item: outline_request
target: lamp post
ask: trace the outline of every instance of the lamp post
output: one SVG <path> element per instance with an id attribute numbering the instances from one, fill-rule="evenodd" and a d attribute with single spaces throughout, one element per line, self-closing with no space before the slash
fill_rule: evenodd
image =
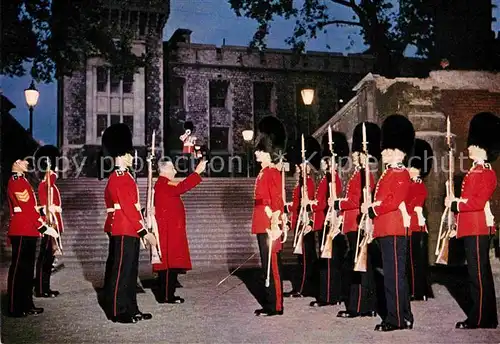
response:
<path id="1" fill-rule="evenodd" d="M 245 130 L 243 131 L 242 132 L 243 138 L 246 143 L 247 147 L 247 178 L 251 177 L 250 176 L 250 143 L 252 140 L 254 135 L 254 131 L 252 130 Z"/>
<path id="2" fill-rule="evenodd" d="M 39 96 L 39 92 L 36 88 L 34 84 L 34 83 L 33 79 L 29 87 L 24 91 L 25 95 L 26 102 L 29 108 L 29 132 L 30 136 L 33 136 L 33 111 L 38 101 Z"/>
<path id="3" fill-rule="evenodd" d="M 301 90 L 301 94 L 302 98 L 303 101 L 306 106 L 310 106 L 314 100 L 315 90 L 311 88 L 306 88 Z M 307 120 L 308 134 L 309 135 L 310 133 L 310 114 L 308 110 Z"/>

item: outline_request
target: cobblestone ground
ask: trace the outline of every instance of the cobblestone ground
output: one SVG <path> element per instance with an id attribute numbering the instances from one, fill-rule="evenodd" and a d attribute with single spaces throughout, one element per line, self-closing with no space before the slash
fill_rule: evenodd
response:
<path id="1" fill-rule="evenodd" d="M 187 302 L 181 305 L 164 305 L 156 303 L 147 279 L 150 275 L 147 270 L 141 273 L 146 292 L 137 295 L 141 311 L 153 313 L 153 319 L 129 325 L 115 324 L 107 320 L 98 303 L 93 284 L 99 285 L 101 279 L 103 266 L 74 269 L 66 268 L 53 276 L 52 287 L 62 293 L 56 299 L 35 299 L 35 305 L 46 308 L 43 314 L 22 319 L 17 319 L 2 317 L 2 343 L 153 343 L 368 343 L 500 343 L 500 330 L 454 330 L 454 323 L 465 318 L 464 314 L 454 297 L 461 293 L 450 292 L 449 281 L 453 280 L 458 289 L 463 288 L 464 276 L 453 271 L 433 272 L 433 290 L 435 297 L 426 302 L 411 303 L 416 325 L 413 330 L 380 333 L 372 331 L 380 319 L 340 319 L 335 316 L 342 306 L 315 308 L 308 307 L 312 298 L 294 299 L 285 299 L 285 315 L 269 318 L 253 316 L 253 311 L 260 307 L 240 277 L 233 276 L 216 289 L 216 284 L 226 275 L 226 271 L 194 271 L 179 278 L 184 287 L 176 293 L 185 298 Z M 497 292 L 500 296 L 500 265 L 497 260 L 493 265 Z M 5 294 L 6 269 L 2 269 L 2 289 Z M 245 278 L 255 282 L 254 274 L 246 273 Z M 290 290 L 290 283 L 285 281 L 285 290 Z"/>

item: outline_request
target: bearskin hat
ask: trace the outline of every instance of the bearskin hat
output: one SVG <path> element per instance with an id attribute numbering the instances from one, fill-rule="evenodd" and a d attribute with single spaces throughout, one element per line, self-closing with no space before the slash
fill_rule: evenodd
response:
<path id="1" fill-rule="evenodd" d="M 306 160 L 316 169 L 319 170 L 321 161 L 321 146 L 319 142 L 313 137 L 309 136 L 305 138 L 305 151 L 306 149 L 305 156 Z"/>
<path id="2" fill-rule="evenodd" d="M 349 145 L 345 134 L 337 131 L 332 131 L 333 150 L 336 155 L 336 164 L 343 166 L 347 162 L 347 158 L 349 155 Z M 322 157 L 324 158 L 332 156 L 331 152 L 329 148 L 329 141 L 328 134 L 324 134 L 322 141 L 323 146 Z"/>
<path id="3" fill-rule="evenodd" d="M 496 160 L 500 154 L 500 117 L 490 112 L 482 112 L 475 115 L 471 121 L 469 127 L 467 146 L 477 146 L 485 150 L 487 154 L 488 161 L 492 162 Z"/>
<path id="4" fill-rule="evenodd" d="M 282 122 L 276 116 L 266 116 L 258 123 L 258 136 L 257 136 L 255 149 L 269 153 L 273 162 L 278 162 L 285 152 L 286 146 L 287 136 L 285 128 Z"/>
<path id="5" fill-rule="evenodd" d="M 34 154 L 34 167 L 38 169 L 42 172 L 47 172 L 47 157 L 50 162 L 50 168 L 53 172 L 58 166 L 59 158 L 61 157 L 61 153 L 59 149 L 52 145 L 45 145 L 37 149 L 37 150 Z"/>
<path id="6" fill-rule="evenodd" d="M 184 124 L 184 130 L 190 130 L 192 133 L 194 130 L 194 125 L 192 121 L 185 121 Z"/>
<path id="7" fill-rule="evenodd" d="M 433 162 L 433 151 L 431 145 L 427 141 L 417 138 L 415 141 L 414 151 L 412 156 L 409 160 L 409 166 L 420 170 L 420 177 L 423 178 L 427 176 L 430 172 L 432 168 Z"/>
<path id="8" fill-rule="evenodd" d="M 363 152 L 363 123 L 365 124 L 367 141 L 368 142 L 367 147 L 369 155 L 378 160 L 380 159 L 381 155 L 380 143 L 381 141 L 381 131 L 378 125 L 374 123 L 370 122 L 362 122 L 357 125 L 354 129 L 352 139 L 351 152 Z"/>
<path id="9" fill-rule="evenodd" d="M 415 138 L 415 132 L 412 124 L 404 115 L 395 114 L 387 117 L 382 124 L 381 133 L 381 150 L 390 149 L 396 149 L 401 151 L 406 154 L 407 157 L 413 153 L 413 150 Z"/>
<path id="10" fill-rule="evenodd" d="M 113 157 L 113 158 L 127 154 L 127 153 L 132 154 L 133 150 L 132 134 L 129 128 L 126 124 L 122 123 L 118 123 L 110 126 L 104 131 L 102 138 L 102 150 L 105 156 Z"/>

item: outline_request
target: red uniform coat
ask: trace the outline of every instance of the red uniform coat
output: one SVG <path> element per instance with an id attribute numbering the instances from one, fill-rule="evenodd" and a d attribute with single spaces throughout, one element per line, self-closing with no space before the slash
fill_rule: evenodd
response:
<path id="1" fill-rule="evenodd" d="M 266 229 L 271 229 L 271 220 L 266 213 L 266 205 L 270 208 L 273 213 L 277 211 L 283 212 L 284 208 L 284 203 L 282 195 L 282 183 L 281 174 L 278 169 L 271 167 L 265 167 L 260 172 L 256 179 L 254 193 L 254 205 L 252 219 L 252 234 L 263 234 L 267 233 Z M 281 250 L 281 243 L 279 239 L 273 242 L 273 250 L 277 251 Z"/>
<path id="2" fill-rule="evenodd" d="M 160 248 L 162 257 L 162 264 L 153 264 L 153 270 L 157 271 L 169 269 L 174 269 L 191 270 L 192 268 L 186 230 L 186 217 L 184 204 L 180 196 L 187 192 L 203 181 L 198 173 L 192 173 L 182 181 L 178 183 L 171 181 L 167 177 L 160 176 L 155 184 L 154 193 L 155 216 L 158 226 Z"/>
<path id="3" fill-rule="evenodd" d="M 329 185 L 326 174 L 321 180 L 316 191 L 315 200 L 317 201 L 317 205 L 312 205 L 312 209 L 314 213 L 313 218 L 314 223 L 313 230 L 317 231 L 323 229 L 325 218 L 328 207 L 328 191 Z M 336 175 L 336 196 L 338 197 L 342 192 L 342 182 L 337 172 Z"/>
<path id="4" fill-rule="evenodd" d="M 460 198 L 468 201 L 465 203 L 458 203 L 457 207 L 458 213 L 456 217 L 457 227 L 457 237 L 484 235 L 489 235 L 491 229 L 487 226 L 485 213 L 484 209 L 487 201 L 491 198 L 497 185 L 497 178 L 495 173 L 489 164 L 475 164 L 469 171 L 463 180 Z"/>
<path id="5" fill-rule="evenodd" d="M 130 173 L 126 170 L 115 170 L 110 176 L 108 182 L 107 190 L 109 190 L 111 200 L 115 210 L 111 228 L 111 236 L 122 236 L 139 237 L 138 231 L 139 233 L 144 227 L 139 200 L 139 194 L 136 182 Z"/>
<path id="6" fill-rule="evenodd" d="M 347 184 L 345 198 L 339 201 L 339 206 L 343 220 L 343 233 L 353 232 L 357 232 L 360 218 L 360 208 L 363 201 L 363 192 L 362 185 L 364 185 L 364 179 L 365 177 L 362 169 L 357 169 L 351 176 Z M 375 180 L 373 174 L 370 172 L 370 194 L 375 186 Z"/>
<path id="7" fill-rule="evenodd" d="M 56 226 L 58 227 L 54 226 L 56 230 L 61 234 L 64 230 L 64 226 L 61 214 L 62 212 L 61 203 L 62 205 L 60 193 L 58 188 L 55 184 L 57 177 L 56 173 L 51 172 L 50 181 L 52 197 L 51 204 L 57 207 L 57 208 L 54 214 L 57 222 Z M 47 183 L 45 177 L 40 183 L 38 187 L 38 195 L 40 199 L 40 205 L 46 207 L 47 203 L 48 189 Z"/>
<path id="8" fill-rule="evenodd" d="M 380 201 L 381 204 L 373 207 L 371 213 L 375 215 L 373 222 L 374 229 L 373 237 L 398 236 L 406 236 L 406 230 L 403 219 L 403 215 L 399 208 L 401 204 L 406 200 L 411 182 L 409 173 L 403 165 L 390 166 L 384 171 L 379 180 L 375 189 L 374 202 Z"/>
<path id="9" fill-rule="evenodd" d="M 109 233 L 111 233 L 112 228 L 112 224 L 115 208 L 114 210 L 114 205 L 109 188 L 109 179 L 105 189 L 105 196 L 106 212 L 107 214 L 104 226 L 104 232 Z"/>
<path id="10" fill-rule="evenodd" d="M 300 210 L 301 205 L 300 202 L 301 192 L 299 183 L 298 182 L 294 189 L 292 199 L 292 205 L 287 210 L 291 215 L 291 226 L 290 230 L 295 230 L 297 224 L 297 220 Z M 308 197 L 311 201 L 314 199 L 315 188 L 315 184 L 312 177 L 308 176 L 306 181 L 307 185 L 307 189 Z"/>
<path id="11" fill-rule="evenodd" d="M 407 211 L 410 216 L 411 216 L 411 220 L 409 229 L 409 233 L 414 232 L 425 232 L 426 229 L 425 226 L 419 226 L 418 221 L 418 216 L 415 211 L 415 207 L 419 207 L 423 208 L 425 201 L 427 197 L 427 190 L 424 183 L 419 179 L 415 180 L 412 180 L 409 189 L 407 198 L 405 202 Z"/>
<path id="12" fill-rule="evenodd" d="M 9 225 L 8 236 L 21 236 L 40 237 L 41 235 L 38 230 L 43 226 L 43 220 L 40 215 L 34 191 L 27 179 L 22 174 L 15 174 L 8 180 L 7 191 L 8 199 L 11 217 Z"/>

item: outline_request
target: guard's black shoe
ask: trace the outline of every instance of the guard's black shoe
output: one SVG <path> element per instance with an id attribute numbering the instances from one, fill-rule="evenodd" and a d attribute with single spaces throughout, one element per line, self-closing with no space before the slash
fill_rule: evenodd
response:
<path id="1" fill-rule="evenodd" d="M 376 311 L 369 311 L 367 312 L 362 312 L 358 315 L 361 317 L 376 317 L 377 315 Z"/>
<path id="2" fill-rule="evenodd" d="M 171 304 L 181 304 L 185 302 L 185 300 L 183 298 L 176 296 L 174 298 L 168 299 L 164 302 Z"/>
<path id="3" fill-rule="evenodd" d="M 152 314 L 148 313 L 144 313 L 140 312 L 136 314 L 135 313 L 134 318 L 135 318 L 139 321 L 144 320 L 148 320 L 152 319 Z"/>
<path id="4" fill-rule="evenodd" d="M 40 308 L 36 307 L 33 306 L 31 309 L 26 312 L 29 315 L 36 315 L 40 314 L 44 312 L 44 308 Z"/>
<path id="5" fill-rule="evenodd" d="M 123 323 L 128 323 L 126 324 L 132 323 L 136 323 L 138 320 L 134 317 L 126 314 L 122 314 L 112 318 L 113 323 L 114 322 Z"/>
<path id="6" fill-rule="evenodd" d="M 18 318 L 26 317 L 28 315 L 27 312 L 12 312 L 7 314 L 9 317 Z"/>
<path id="7" fill-rule="evenodd" d="M 411 329 L 413 328 L 413 323 L 406 320 L 404 325 L 400 327 L 395 325 L 383 322 L 380 324 L 376 325 L 375 329 L 373 330 L 377 331 L 386 332 L 398 330 Z"/>
<path id="8" fill-rule="evenodd" d="M 293 290 L 289 292 L 284 292 L 283 295 L 283 297 L 287 298 L 290 297 L 295 294 L 298 293 L 297 291 Z"/>
<path id="9" fill-rule="evenodd" d="M 271 311 L 265 312 L 260 315 L 265 316 L 270 316 L 283 315 L 283 310 L 280 311 L 272 310 Z"/>
<path id="10" fill-rule="evenodd" d="M 412 296 L 410 297 L 410 301 L 427 301 L 428 299 L 429 298 L 425 295 L 421 296 Z"/>
<path id="11" fill-rule="evenodd" d="M 50 291 L 39 293 L 41 292 L 35 292 L 35 297 L 40 298 L 54 298 L 61 294 L 58 292 L 60 291 L 56 291 L 48 290 Z"/>
<path id="12" fill-rule="evenodd" d="M 254 315 L 259 316 L 262 314 L 267 312 L 269 310 L 263 309 L 258 309 L 254 311 Z"/>
<path id="13" fill-rule="evenodd" d="M 291 295 L 293 298 L 301 298 L 305 296 L 299 292 L 296 292 Z"/>
<path id="14" fill-rule="evenodd" d="M 316 301 L 312 301 L 310 304 L 311 307 L 318 307 L 331 306 L 336 305 L 341 303 L 339 302 L 332 302 Z"/>
<path id="15" fill-rule="evenodd" d="M 356 312 L 344 311 L 340 311 L 337 313 L 337 317 L 344 318 L 354 318 L 360 316 L 360 314 Z"/>

